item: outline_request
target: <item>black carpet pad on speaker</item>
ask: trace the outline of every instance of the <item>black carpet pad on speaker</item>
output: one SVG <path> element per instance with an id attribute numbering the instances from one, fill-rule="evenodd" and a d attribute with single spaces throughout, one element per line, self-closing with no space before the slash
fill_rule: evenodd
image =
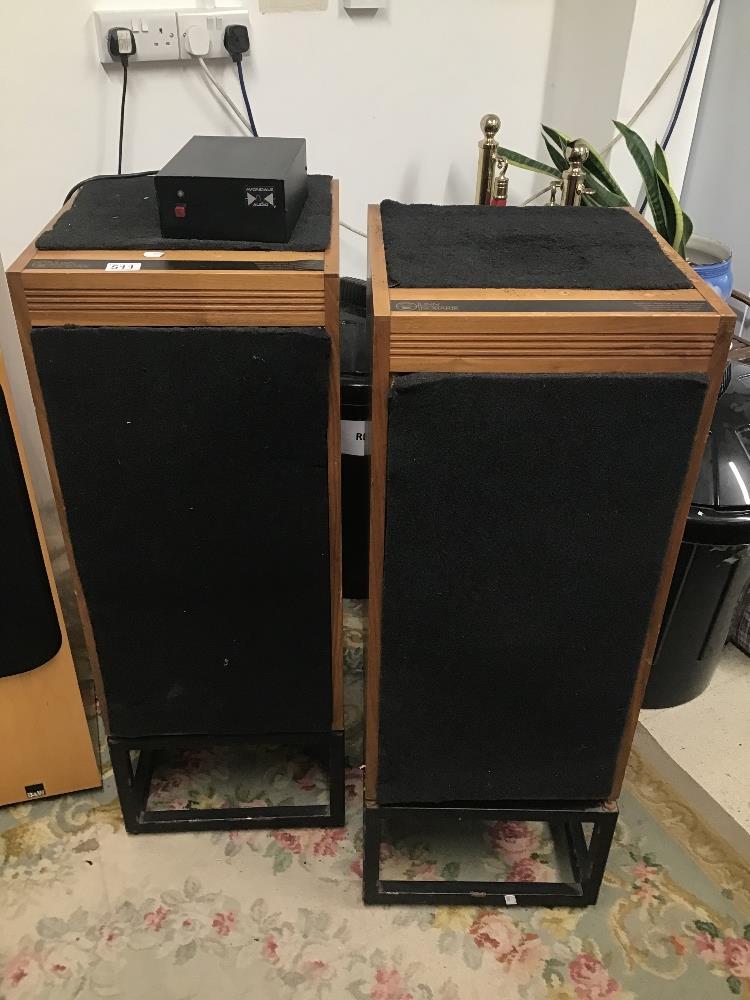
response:
<path id="1" fill-rule="evenodd" d="M 382 804 L 547 799 L 595 800 L 608 796 L 663 560 L 706 389 L 702 376 L 658 375 L 435 375 L 396 376 L 389 404 L 386 526 L 381 665 L 378 803 Z"/>
<path id="2" fill-rule="evenodd" d="M 162 237 L 153 177 L 100 179 L 88 182 L 80 189 L 71 206 L 50 228 L 38 237 L 36 245 L 41 250 L 121 249 L 250 250 L 287 250 L 303 252 L 326 250 L 330 241 L 331 215 L 331 177 L 326 175 L 309 175 L 308 197 L 291 238 L 287 243 L 267 243 L 223 240 L 169 239 Z"/>
<path id="3" fill-rule="evenodd" d="M 652 234 L 625 210 L 600 208 L 539 207 L 498 209 L 480 206 L 406 205 L 386 200 L 380 205 L 389 284 L 393 287 L 416 288 L 506 288 L 641 289 L 686 289 L 692 287 L 684 275 L 663 253 Z"/>
<path id="4" fill-rule="evenodd" d="M 0 387 L 0 523 L 2 531 L 2 554 L 0 558 L 0 678 L 26 672 L 48 662 L 61 649 L 62 637 L 34 517 L 4 393 Z"/>
<path id="5" fill-rule="evenodd" d="M 331 670 L 327 439 L 330 342 L 323 328 L 39 328 L 31 333 L 77 567 L 90 614 L 107 697 L 112 736 L 328 731 L 331 723 Z"/>

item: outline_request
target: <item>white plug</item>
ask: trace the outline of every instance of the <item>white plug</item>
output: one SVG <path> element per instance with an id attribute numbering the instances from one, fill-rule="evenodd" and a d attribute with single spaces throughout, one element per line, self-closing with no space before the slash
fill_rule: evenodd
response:
<path id="1" fill-rule="evenodd" d="M 204 57 L 209 54 L 210 44 L 210 36 L 207 26 L 202 24 L 197 24 L 191 26 L 188 30 L 185 37 L 186 48 L 190 54 L 196 57 Z"/>

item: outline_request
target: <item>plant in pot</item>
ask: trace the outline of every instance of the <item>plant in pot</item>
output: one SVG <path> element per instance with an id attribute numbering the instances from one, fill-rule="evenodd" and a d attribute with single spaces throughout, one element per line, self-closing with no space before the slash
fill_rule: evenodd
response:
<path id="1" fill-rule="evenodd" d="M 657 141 L 652 154 L 643 139 L 625 124 L 615 121 L 614 125 L 622 135 L 643 180 L 648 204 L 656 230 L 723 298 L 728 298 L 732 290 L 731 251 L 721 244 L 693 234 L 693 225 L 670 183 L 668 166 L 664 151 Z M 587 142 L 589 156 L 585 164 L 589 193 L 582 198 L 585 205 L 603 207 L 624 207 L 631 205 L 598 151 Z M 542 136 L 552 164 L 544 163 L 502 146 L 498 151 L 513 165 L 557 179 L 568 166 L 564 152 L 571 138 L 548 126 L 542 125 Z"/>

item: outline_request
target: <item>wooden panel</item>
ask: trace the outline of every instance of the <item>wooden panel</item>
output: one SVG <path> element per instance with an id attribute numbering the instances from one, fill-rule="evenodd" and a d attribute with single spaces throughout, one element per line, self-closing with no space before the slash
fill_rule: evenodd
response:
<path id="1" fill-rule="evenodd" d="M 325 256 L 325 325 L 331 341 L 328 438 L 329 529 L 331 588 L 331 623 L 332 689 L 333 701 L 332 726 L 335 731 L 344 730 L 343 685 L 343 616 L 341 495 L 341 422 L 340 399 L 340 307 L 338 181 L 334 180 L 332 190 L 332 218 L 331 241 Z"/>
<path id="2" fill-rule="evenodd" d="M 0 739 L 3 749 L 0 767 L 0 806 L 27 800 L 26 785 L 43 784 L 47 796 L 100 786 L 101 780 L 88 729 L 76 675 L 37 505 L 32 489 L 28 466 L 22 447 L 6 374 L 0 354 L 0 386 L 5 394 L 44 559 L 62 634 L 62 644 L 58 653 L 47 663 L 29 672 L 0 679 Z"/>
<path id="3" fill-rule="evenodd" d="M 109 728 L 108 711 L 97 651 L 90 618 L 70 538 L 65 505 L 57 471 L 43 396 L 36 368 L 31 342 L 31 322 L 26 304 L 21 269 L 8 272 L 7 278 L 22 351 L 25 363 L 51 483 L 61 524 L 63 538 L 71 574 L 78 612 L 81 620 L 87 654 L 92 670 L 100 712 L 107 732 Z M 30 251 L 28 247 L 19 261 Z"/>
<path id="4" fill-rule="evenodd" d="M 716 305 L 723 311 L 709 370 L 710 380 L 700 421 L 697 429 L 679 506 L 675 514 L 673 526 L 663 564 L 660 582 L 654 602 L 651 617 L 625 725 L 610 798 L 616 799 L 620 793 L 647 683 L 686 522 L 697 480 L 726 364 L 727 355 L 735 327 L 736 319 L 731 309 L 721 301 Z"/>
<path id="5" fill-rule="evenodd" d="M 372 410 L 369 440 L 371 470 L 370 515 L 368 639 L 366 647 L 365 718 L 365 800 L 367 804 L 375 804 L 378 770 L 379 706 L 385 507 L 387 426 L 387 405 L 389 381 L 389 309 L 387 279 L 380 213 L 378 206 L 370 206 L 368 216 L 369 297 L 372 305 L 367 321 L 371 324 L 372 350 Z"/>

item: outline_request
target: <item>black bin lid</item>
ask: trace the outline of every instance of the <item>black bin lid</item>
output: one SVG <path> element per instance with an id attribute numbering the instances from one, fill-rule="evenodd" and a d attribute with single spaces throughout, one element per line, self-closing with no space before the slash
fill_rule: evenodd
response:
<path id="1" fill-rule="evenodd" d="M 685 532 L 686 540 L 709 544 L 737 544 L 750 543 L 750 363 L 732 359 L 728 364 L 703 458 Z"/>
<path id="2" fill-rule="evenodd" d="M 340 301 L 341 371 L 343 384 L 370 385 L 371 363 L 370 347 L 367 334 L 366 315 L 366 283 L 362 280 L 342 276 L 340 284 Z"/>

